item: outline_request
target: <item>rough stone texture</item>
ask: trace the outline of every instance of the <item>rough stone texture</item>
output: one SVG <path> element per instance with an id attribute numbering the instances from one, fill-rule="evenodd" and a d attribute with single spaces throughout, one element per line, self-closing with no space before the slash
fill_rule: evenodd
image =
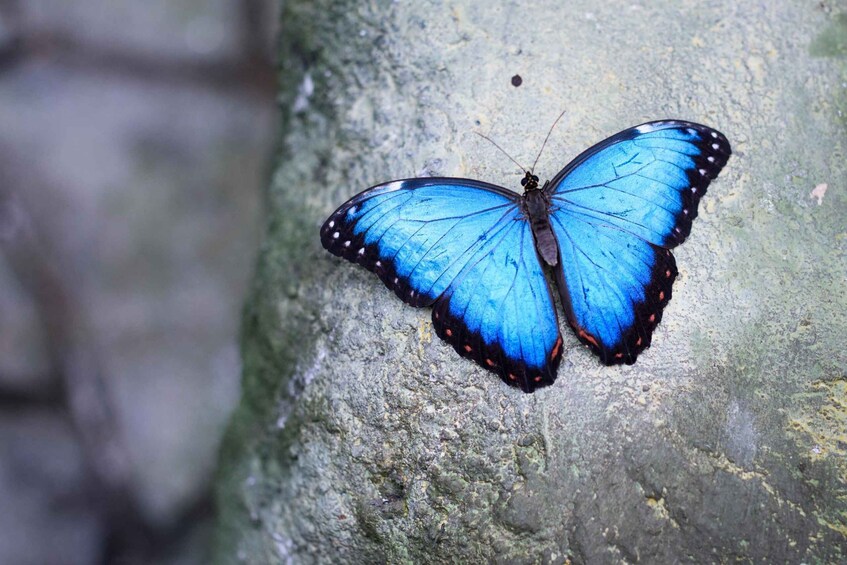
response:
<path id="1" fill-rule="evenodd" d="M 281 92 L 286 135 L 269 195 L 269 227 L 244 325 L 244 396 L 225 443 L 219 495 L 222 513 L 217 554 L 219 562 L 708 562 L 833 562 L 847 559 L 847 354 L 845 130 L 847 126 L 846 19 L 827 3 L 617 2 L 453 3 L 333 2 L 287 2 L 283 16 Z M 467 176 L 518 188 L 514 167 L 473 131 L 489 133 L 521 162 L 531 162 L 550 124 L 563 108 L 567 111 L 535 170 L 547 179 L 583 148 L 621 129 L 651 119 L 679 116 L 723 130 L 733 144 L 734 157 L 704 199 L 690 239 L 675 252 L 681 275 L 652 346 L 633 367 L 602 367 L 565 327 L 565 354 L 556 385 L 527 396 L 465 360 L 433 335 L 428 311 L 404 306 L 371 274 L 322 251 L 317 234 L 321 221 L 349 196 L 377 182 L 418 174 Z M 509 81 L 516 73 L 524 79 L 517 89 Z"/>

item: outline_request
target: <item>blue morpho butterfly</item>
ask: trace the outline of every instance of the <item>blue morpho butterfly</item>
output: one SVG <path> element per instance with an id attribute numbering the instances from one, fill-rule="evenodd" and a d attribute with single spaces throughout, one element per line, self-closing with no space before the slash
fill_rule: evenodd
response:
<path id="1" fill-rule="evenodd" d="M 674 120 L 654 121 L 622 131 L 583 152 L 542 187 L 537 176 L 524 169 L 523 194 L 475 180 L 459 178 L 413 178 L 376 185 L 353 197 L 327 219 L 320 231 L 322 245 L 332 253 L 371 270 L 405 302 L 415 307 L 433 306 L 432 319 L 438 336 L 452 345 L 459 354 L 498 374 L 506 383 L 530 392 L 554 382 L 563 351 L 558 318 L 544 269 L 552 269 L 568 322 L 580 340 L 594 351 L 605 364 L 634 363 L 638 355 L 650 345 L 652 333 L 660 321 L 678 272 L 670 250 L 684 241 L 697 214 L 698 202 L 732 153 L 725 135 L 700 124 Z"/>

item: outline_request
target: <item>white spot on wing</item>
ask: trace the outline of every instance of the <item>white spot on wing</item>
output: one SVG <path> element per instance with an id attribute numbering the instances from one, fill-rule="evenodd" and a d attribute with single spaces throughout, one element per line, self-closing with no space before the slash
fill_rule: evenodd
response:
<path id="1" fill-rule="evenodd" d="M 334 227 L 335 225 L 335 221 L 333 220 L 331 220 L 328 225 L 328 226 L 330 229 Z"/>
<path id="2" fill-rule="evenodd" d="M 385 185 L 382 189 L 383 192 L 390 192 L 398 190 L 402 188 L 404 184 L 403 181 L 393 181 Z"/>
<path id="3" fill-rule="evenodd" d="M 337 240 L 340 235 L 340 232 L 336 232 L 338 231 L 334 232 L 332 237 Z"/>
<path id="4" fill-rule="evenodd" d="M 636 127 L 636 131 L 637 131 L 642 134 L 648 133 L 656 130 L 655 124 L 643 124 L 641 125 Z"/>

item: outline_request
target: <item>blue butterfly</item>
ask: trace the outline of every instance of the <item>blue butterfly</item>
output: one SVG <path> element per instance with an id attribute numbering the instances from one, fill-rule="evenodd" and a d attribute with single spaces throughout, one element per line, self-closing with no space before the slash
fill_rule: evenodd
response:
<path id="1" fill-rule="evenodd" d="M 554 383 L 563 348 L 557 314 L 544 270 L 552 269 L 568 322 L 580 340 L 596 353 L 605 364 L 633 363 L 647 346 L 669 300 L 677 270 L 671 249 L 686 240 L 699 202 L 732 153 L 726 136 L 704 125 L 670 119 L 646 123 L 618 133 L 583 152 L 541 188 L 533 171 L 525 171 L 522 195 L 498 186 L 463 178 L 419 178 L 393 181 L 367 189 L 345 203 L 327 219 L 320 230 L 322 245 L 333 254 L 359 264 L 373 272 L 405 302 L 415 307 L 432 306 L 432 320 L 438 336 L 452 345 L 459 354 L 498 374 L 506 383 L 528 392 Z"/>

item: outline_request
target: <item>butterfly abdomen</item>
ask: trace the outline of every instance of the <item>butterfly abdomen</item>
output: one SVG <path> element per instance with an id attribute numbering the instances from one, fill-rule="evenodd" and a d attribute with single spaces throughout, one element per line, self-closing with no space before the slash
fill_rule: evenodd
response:
<path id="1" fill-rule="evenodd" d="M 555 267 L 558 263 L 559 250 L 557 242 L 550 223 L 549 216 L 550 200 L 542 190 L 532 189 L 526 191 L 523 196 L 524 209 L 529 219 L 536 246 L 537 251 L 542 260 L 551 267 Z"/>

